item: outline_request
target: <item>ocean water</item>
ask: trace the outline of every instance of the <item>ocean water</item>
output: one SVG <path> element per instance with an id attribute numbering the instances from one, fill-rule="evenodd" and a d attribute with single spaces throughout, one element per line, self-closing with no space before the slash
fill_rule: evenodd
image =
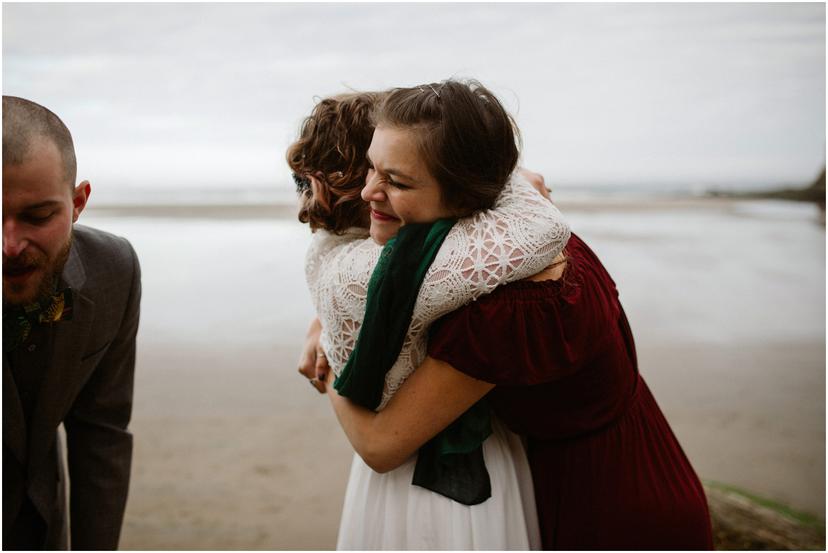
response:
<path id="1" fill-rule="evenodd" d="M 819 209 L 809 204 L 762 202 L 712 203 L 707 207 L 638 210 L 626 207 L 594 211 L 563 210 L 575 231 L 590 244 L 615 280 L 637 338 L 651 343 L 746 344 L 825 340 L 825 228 L 819 220 Z M 307 227 L 291 219 L 244 218 L 219 220 L 113 216 L 89 209 L 80 221 L 129 238 L 140 256 L 143 274 L 141 339 L 144 346 L 182 344 L 215 347 L 268 343 L 291 345 L 302 336 L 313 311 L 304 281 L 304 254 L 311 236 Z"/>
<path id="2" fill-rule="evenodd" d="M 698 208 L 646 213 L 636 212 L 568 213 L 573 229 L 586 237 L 615 280 L 637 337 L 652 343 L 745 344 L 825 340 L 825 229 L 819 222 L 819 209 L 814 205 L 771 201 L 738 203 L 723 209 Z"/>
<path id="3" fill-rule="evenodd" d="M 142 268 L 142 313 L 139 339 L 145 347 L 160 346 L 236 347 L 254 343 L 280 343 L 289 334 L 294 342 L 297 328 L 305 329 L 312 316 L 312 309 L 305 285 L 303 258 L 310 236 L 308 229 L 297 221 L 253 219 L 222 220 L 100 216 L 90 212 L 81 222 L 127 237 L 138 253 Z"/>

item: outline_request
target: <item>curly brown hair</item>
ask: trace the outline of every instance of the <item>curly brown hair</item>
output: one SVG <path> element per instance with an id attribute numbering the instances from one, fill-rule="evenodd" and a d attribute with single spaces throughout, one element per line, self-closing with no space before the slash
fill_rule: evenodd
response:
<path id="1" fill-rule="evenodd" d="M 299 137 L 287 150 L 286 159 L 300 187 L 300 211 L 298 217 L 301 222 L 310 224 L 311 230 L 324 229 L 340 234 L 350 227 L 369 227 L 368 204 L 359 197 L 368 171 L 366 154 L 372 139 L 374 128 L 372 112 L 384 94 L 379 92 L 357 92 L 343 94 L 320 100 L 301 125 Z"/>

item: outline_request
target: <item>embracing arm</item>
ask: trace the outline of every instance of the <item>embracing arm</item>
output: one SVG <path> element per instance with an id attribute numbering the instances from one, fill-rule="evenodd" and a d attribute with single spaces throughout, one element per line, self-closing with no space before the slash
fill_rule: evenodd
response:
<path id="1" fill-rule="evenodd" d="M 551 189 L 547 187 L 543 175 L 527 169 L 523 167 L 518 167 L 517 172 L 523 177 L 545 198 L 551 202 Z"/>
<path id="2" fill-rule="evenodd" d="M 424 361 L 390 400 L 384 409 L 378 412 L 361 407 L 348 399 L 338 395 L 332 385 L 333 379 L 332 373 L 328 373 L 326 382 L 331 403 L 342 427 L 355 450 L 372 469 L 378 472 L 387 472 L 400 466 L 424 444 L 455 420 L 492 389 L 494 385 L 471 377 L 455 369 L 451 365 L 427 356 Z"/>
<path id="3" fill-rule="evenodd" d="M 551 264 L 566 245 L 570 236 L 570 229 L 560 212 L 550 201 L 543 197 L 521 172 L 516 172 L 510 179 L 494 207 L 459 220 L 449 233 L 424 278 L 417 300 L 414 316 L 416 322 L 425 327 L 444 315 L 493 290 L 503 284 L 518 281 L 536 274 Z"/>
<path id="4" fill-rule="evenodd" d="M 570 229 L 559 210 L 537 190 L 542 183 L 542 176 L 520 169 L 512 176 L 492 209 L 479 212 L 472 216 L 458 221 L 426 276 L 424 286 L 436 280 L 440 282 L 445 269 L 459 269 L 463 279 L 471 286 L 470 295 L 475 298 L 491 291 L 501 284 L 517 281 L 532 275 L 551 264 L 555 258 L 565 248 L 570 236 Z"/>
<path id="5" fill-rule="evenodd" d="M 539 193 L 525 177 L 516 172 L 510 179 L 493 208 L 459 220 L 451 230 L 426 274 L 419 291 L 407 337 L 402 353 L 386 376 L 381 409 L 425 356 L 426 332 L 430 325 L 439 318 L 494 290 L 498 286 L 535 275 L 553 263 L 556 257 L 564 248 L 570 237 L 570 228 L 556 207 Z"/>

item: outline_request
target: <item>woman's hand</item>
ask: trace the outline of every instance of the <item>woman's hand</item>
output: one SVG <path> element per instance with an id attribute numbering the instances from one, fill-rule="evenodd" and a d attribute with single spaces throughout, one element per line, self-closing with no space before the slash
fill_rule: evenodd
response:
<path id="1" fill-rule="evenodd" d="M 517 171 L 532 184 L 540 194 L 548 200 L 552 201 L 550 194 L 551 189 L 546 186 L 544 178 L 541 174 L 534 172 L 520 166 Z"/>
<path id="2" fill-rule="evenodd" d="M 324 382 L 328 376 L 330 369 L 325 355 L 319 343 L 322 328 L 319 319 L 315 318 L 311 323 L 306 336 L 306 340 L 299 358 L 298 368 L 298 372 L 308 379 L 313 386 L 321 393 L 325 393 L 326 388 Z"/>

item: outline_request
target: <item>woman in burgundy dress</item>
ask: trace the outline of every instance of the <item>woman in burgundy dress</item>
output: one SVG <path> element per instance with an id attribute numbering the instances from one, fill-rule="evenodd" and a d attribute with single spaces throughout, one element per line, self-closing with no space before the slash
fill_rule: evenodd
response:
<path id="1" fill-rule="evenodd" d="M 487 397 L 494 411 L 515 433 L 526 435 L 544 549 L 712 549 L 711 529 L 705 496 L 700 482 L 638 370 L 633 337 L 613 280 L 587 245 L 574 233 L 567 246 L 567 265 L 561 278 L 542 280 L 545 275 L 503 287 L 445 317 L 430 339 L 429 355 L 474 378 L 496 385 Z"/>
<path id="2" fill-rule="evenodd" d="M 495 414 L 514 431 L 526 437 L 544 549 L 711 549 L 711 528 L 703 487 L 638 371 L 632 335 L 613 280 L 587 245 L 574 235 L 566 246 L 566 263 L 549 268 L 529 280 L 506 285 L 445 317 L 432 331 L 427 358 L 404 383 L 384 409 L 375 413 L 335 393 L 332 372 L 324 380 L 339 421 L 355 450 L 377 473 L 393 470 L 410 458 L 417 450 L 486 395 Z M 434 187 L 410 186 L 399 190 L 393 180 L 400 167 L 414 167 L 406 173 L 427 174 L 427 167 L 418 157 L 417 143 L 400 130 L 395 147 L 383 139 L 391 130 L 378 126 L 370 150 L 374 165 L 362 194 L 374 210 L 394 205 L 397 213 L 438 214 L 445 210 L 443 195 L 426 193 Z M 385 229 L 372 217 L 372 235 Z M 411 141 L 408 150 L 398 148 L 403 139 Z"/>

